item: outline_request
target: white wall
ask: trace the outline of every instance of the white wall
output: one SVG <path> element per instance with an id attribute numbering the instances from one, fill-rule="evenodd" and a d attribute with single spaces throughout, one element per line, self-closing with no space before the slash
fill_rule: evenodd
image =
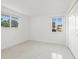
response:
<path id="1" fill-rule="evenodd" d="M 69 13 L 70 14 L 66 14 L 69 16 L 65 17 L 68 19 L 66 19 L 68 23 L 67 22 L 66 29 L 67 27 L 66 35 L 67 39 L 66 37 L 67 42 L 66 40 L 67 44 L 67 46 L 68 46 L 75 57 L 77 59 L 78 59 L 78 33 L 77 35 L 78 31 L 78 26 L 77 28 L 78 24 L 77 21 L 78 23 L 78 17 L 77 19 L 78 14 L 77 16 L 78 11 L 78 7 L 77 4 L 75 4 Z M 67 31 L 68 31 L 68 32 L 67 33 Z"/>
<path id="2" fill-rule="evenodd" d="M 65 18 L 66 20 L 66 45 L 68 48 L 69 41 L 68 43 L 69 39 L 69 21 L 68 16 L 67 14 Z"/>
<path id="3" fill-rule="evenodd" d="M 53 15 L 52 17 L 50 16 L 35 16 L 37 17 L 32 17 L 31 24 L 31 34 L 30 39 L 33 40 L 46 42 L 50 43 L 63 44 L 65 45 L 66 42 L 65 37 L 65 18 L 64 21 L 64 31 L 62 32 L 52 32 L 52 19 Z"/>
<path id="4" fill-rule="evenodd" d="M 1 39 L 2 37 L 1 42 L 1 47 L 2 49 L 14 46 L 15 45 L 23 42 L 29 39 L 28 35 L 29 31 L 28 26 L 28 21 L 30 18 L 31 17 L 27 16 L 24 15 L 11 10 L 3 6 L 2 7 L 2 14 L 5 14 L 15 16 L 16 14 L 16 16 L 21 18 L 18 20 L 19 24 L 19 27 L 17 28 L 1 28 L 1 36 L 2 34 Z"/>

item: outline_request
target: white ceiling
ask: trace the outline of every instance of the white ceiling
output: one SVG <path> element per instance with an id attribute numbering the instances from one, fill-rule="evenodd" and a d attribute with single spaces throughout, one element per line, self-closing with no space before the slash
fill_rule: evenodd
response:
<path id="1" fill-rule="evenodd" d="M 44 15 L 64 15 L 66 13 L 70 6 L 75 0 L 2 0 L 2 5 L 12 9 L 21 13 L 31 16 Z"/>

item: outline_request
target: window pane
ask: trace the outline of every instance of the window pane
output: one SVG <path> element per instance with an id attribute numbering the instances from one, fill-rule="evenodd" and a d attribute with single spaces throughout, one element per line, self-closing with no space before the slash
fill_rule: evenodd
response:
<path id="1" fill-rule="evenodd" d="M 19 19 L 15 17 L 11 17 L 11 27 L 18 27 L 18 23 L 17 20 Z"/>
<path id="2" fill-rule="evenodd" d="M 10 27 L 10 16 L 2 15 L 1 16 L 1 26 L 4 27 Z"/>
<path id="3" fill-rule="evenodd" d="M 62 17 L 53 17 L 52 20 L 52 32 L 63 32 L 63 23 L 64 25 Z"/>

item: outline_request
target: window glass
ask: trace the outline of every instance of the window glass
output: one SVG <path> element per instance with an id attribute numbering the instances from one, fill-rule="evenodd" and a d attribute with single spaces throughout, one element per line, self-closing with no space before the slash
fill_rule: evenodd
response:
<path id="1" fill-rule="evenodd" d="M 16 17 L 4 15 L 1 15 L 1 27 L 18 27 L 18 18 Z"/>
<path id="2" fill-rule="evenodd" d="M 53 17 L 52 20 L 52 32 L 63 32 L 63 24 L 64 26 L 63 18 L 61 17 Z"/>
<path id="3" fill-rule="evenodd" d="M 11 17 L 11 27 L 18 27 L 18 23 L 17 20 L 19 19 L 15 17 Z"/>
<path id="4" fill-rule="evenodd" d="M 1 26 L 4 27 L 10 27 L 10 16 L 2 15 L 1 18 Z"/>

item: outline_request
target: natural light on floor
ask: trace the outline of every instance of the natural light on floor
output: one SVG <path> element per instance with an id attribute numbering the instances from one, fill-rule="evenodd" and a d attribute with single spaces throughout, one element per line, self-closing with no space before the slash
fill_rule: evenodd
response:
<path id="1" fill-rule="evenodd" d="M 62 55 L 57 53 L 52 53 L 52 59 L 62 59 Z"/>

